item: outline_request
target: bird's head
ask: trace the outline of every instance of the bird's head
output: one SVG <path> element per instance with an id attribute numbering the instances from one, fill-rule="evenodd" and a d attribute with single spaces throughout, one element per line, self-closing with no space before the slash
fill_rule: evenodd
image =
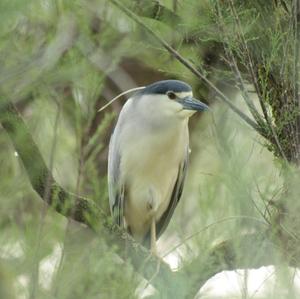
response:
<path id="1" fill-rule="evenodd" d="M 162 81 L 159 81 L 149 85 L 139 92 L 148 103 L 149 106 L 154 107 L 155 111 L 159 111 L 165 115 L 178 117 L 181 118 L 187 118 L 194 114 L 195 112 L 208 110 L 209 108 L 206 104 L 194 98 L 191 86 L 184 82 L 177 80 L 166 80 Z"/>

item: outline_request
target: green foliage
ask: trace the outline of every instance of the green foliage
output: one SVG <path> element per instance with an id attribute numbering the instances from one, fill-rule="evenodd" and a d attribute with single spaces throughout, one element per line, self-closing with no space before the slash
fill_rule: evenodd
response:
<path id="1" fill-rule="evenodd" d="M 300 113 L 291 101 L 295 82 L 294 63 L 295 55 L 293 31 L 289 15 L 279 1 L 233 1 L 235 11 L 223 0 L 194 1 L 161 1 L 169 11 L 161 20 L 142 16 L 142 20 L 198 68 L 208 78 L 233 100 L 239 108 L 253 118 L 248 110 L 233 62 L 235 62 L 247 89 L 253 89 L 253 80 L 257 80 L 256 96 L 249 95 L 266 127 L 266 140 L 243 124 L 237 117 L 220 104 L 212 104 L 213 115 L 195 116 L 191 121 L 191 157 L 189 173 L 183 196 L 169 227 L 160 242 L 161 255 L 171 252 L 184 267 L 200 255 L 201 265 L 205 263 L 215 245 L 228 239 L 234 239 L 234 253 L 244 255 L 237 237 L 248 233 L 259 232 L 270 227 L 276 231 L 279 217 L 279 228 L 288 233 L 296 243 L 299 238 L 298 169 L 283 164 L 277 157 L 282 157 L 280 149 L 274 140 L 270 124 L 264 119 L 259 99 L 263 101 L 281 146 L 290 162 L 296 155 L 292 130 Z M 22 115 L 48 166 L 59 183 L 71 192 L 90 198 L 109 214 L 106 180 L 107 145 L 114 121 L 122 104 L 118 102 L 103 112 L 97 113 L 98 109 L 118 93 L 134 84 L 142 85 L 161 78 L 177 78 L 190 82 L 194 87 L 195 95 L 213 102 L 215 95 L 187 69 L 111 3 L 103 0 L 88 1 L 2 0 L 0 4 L 0 110 L 9 101 L 13 101 Z M 26 170 L 3 128 L 0 128 L 0 298 L 73 298 L 140 298 L 147 286 L 128 260 L 123 261 L 105 239 L 97 237 L 79 224 L 66 219 L 44 205 L 29 183 Z M 274 289 L 281 295 L 290 288 L 289 277 L 290 269 L 279 257 L 275 262 L 280 264 Z M 133 11 L 147 14 L 147 10 L 138 10 L 143 1 L 124 1 Z M 290 292 L 288 297 L 272 295 L 268 285 L 265 298 L 296 298 L 298 294 Z M 173 286 L 178 293 L 189 282 L 183 279 Z M 207 271 L 195 263 L 191 276 Z M 286 205 L 286 218 L 277 213 L 282 202 Z M 251 74 L 248 51 L 253 62 L 254 79 Z M 289 243 L 286 250 L 293 253 L 293 244 Z M 204 293 L 205 298 L 214 298 Z"/>

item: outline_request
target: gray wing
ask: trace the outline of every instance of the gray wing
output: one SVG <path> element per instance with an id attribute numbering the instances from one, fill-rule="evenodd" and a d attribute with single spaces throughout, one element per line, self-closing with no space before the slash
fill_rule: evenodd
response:
<path id="1" fill-rule="evenodd" d="M 108 181 L 109 197 L 109 201 L 111 213 L 115 222 L 120 226 L 123 224 L 124 204 L 124 188 L 120 181 L 120 167 L 121 157 L 118 145 L 115 139 L 115 132 L 114 132 L 110 140 L 109 146 L 108 163 Z M 114 131 L 116 132 L 116 127 Z"/>
<path id="2" fill-rule="evenodd" d="M 170 221 L 176 207 L 181 197 L 183 189 L 185 178 L 186 176 L 188 163 L 189 153 L 188 148 L 186 152 L 185 158 L 182 162 L 179 167 L 178 175 L 173 189 L 169 205 L 168 207 L 156 225 L 156 228 L 157 240 L 159 237 L 164 231 L 168 225 Z M 146 245 L 149 240 L 150 238 L 150 232 L 149 232 L 146 237 Z"/>

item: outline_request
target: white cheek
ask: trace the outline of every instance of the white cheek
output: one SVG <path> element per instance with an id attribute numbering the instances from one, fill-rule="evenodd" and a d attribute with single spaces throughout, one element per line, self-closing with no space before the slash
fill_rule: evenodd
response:
<path id="1" fill-rule="evenodd" d="M 163 111 L 168 115 L 172 115 L 176 114 L 182 110 L 182 105 L 175 101 L 169 100 L 165 100 L 163 103 L 162 111 Z"/>
<path id="2" fill-rule="evenodd" d="M 184 118 L 188 118 L 192 116 L 197 111 L 193 110 L 183 109 L 183 106 L 179 103 L 175 101 L 170 100 L 166 100 L 165 102 L 164 100 L 164 107 L 162 107 L 162 111 L 164 111 L 165 115 L 168 116 L 175 116 L 181 119 Z"/>
<path id="3" fill-rule="evenodd" d="M 165 100 L 160 108 L 164 115 L 173 117 L 175 116 L 181 119 L 189 118 L 190 117 L 196 112 L 195 110 L 191 110 L 183 109 L 182 105 L 179 103 L 175 101 L 169 100 Z"/>

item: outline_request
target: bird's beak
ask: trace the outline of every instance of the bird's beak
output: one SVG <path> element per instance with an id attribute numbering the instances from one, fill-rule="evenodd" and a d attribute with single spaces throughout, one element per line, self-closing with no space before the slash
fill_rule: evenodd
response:
<path id="1" fill-rule="evenodd" d="M 183 109 L 187 110 L 204 111 L 209 110 L 209 108 L 207 105 L 200 101 L 192 97 L 188 96 L 184 98 L 179 100 L 178 102 L 183 106 Z"/>

